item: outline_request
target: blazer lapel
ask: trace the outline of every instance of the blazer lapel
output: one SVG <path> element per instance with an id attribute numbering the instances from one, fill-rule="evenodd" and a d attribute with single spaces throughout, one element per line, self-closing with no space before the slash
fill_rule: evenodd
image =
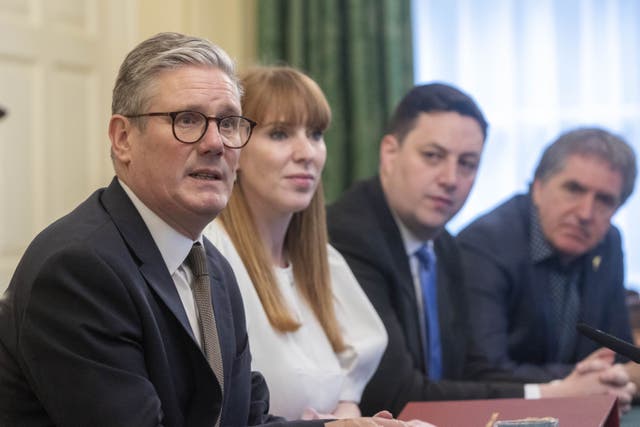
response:
<path id="1" fill-rule="evenodd" d="M 578 290 L 580 298 L 580 305 L 579 320 L 594 325 L 606 324 L 608 319 L 602 319 L 602 312 L 597 310 L 582 310 L 583 307 L 598 307 L 606 296 L 605 289 L 610 286 L 615 286 L 611 279 L 613 277 L 611 263 L 611 256 L 604 250 L 602 242 L 596 248 L 584 255 L 580 269 L 580 275 L 578 281 Z M 578 335 L 578 341 L 584 340 L 582 336 Z M 590 344 L 590 340 L 585 338 L 586 342 Z"/>
<path id="2" fill-rule="evenodd" d="M 404 244 L 402 240 L 400 231 L 391 212 L 388 204 L 384 196 L 379 179 L 376 176 L 375 181 L 371 181 L 370 193 L 372 197 L 374 211 L 379 213 L 376 215 L 385 241 L 380 243 L 389 248 L 389 255 L 398 276 L 398 290 L 408 299 L 413 302 L 413 306 L 417 308 L 417 304 L 415 292 L 413 285 L 413 277 L 411 273 L 410 267 Z M 414 312 L 417 316 L 417 310 L 413 309 Z"/>
<path id="3" fill-rule="evenodd" d="M 376 214 L 384 241 L 379 243 L 389 248 L 388 255 L 394 275 L 395 283 L 391 284 L 397 292 L 397 302 L 400 307 L 398 313 L 407 336 L 406 340 L 416 364 L 426 370 L 424 366 L 424 351 L 422 347 L 423 340 L 419 326 L 421 313 L 419 314 L 413 278 L 411 273 L 409 261 L 401 234 L 391 212 L 383 193 L 379 177 L 375 177 L 370 181 L 369 192 L 371 196 L 373 210 Z"/>
<path id="4" fill-rule="evenodd" d="M 132 253 L 138 261 L 140 272 L 150 286 L 182 326 L 186 333 L 196 342 L 185 311 L 172 279 L 159 251 L 144 222 L 133 204 L 115 177 L 101 197 L 102 202 Z"/>

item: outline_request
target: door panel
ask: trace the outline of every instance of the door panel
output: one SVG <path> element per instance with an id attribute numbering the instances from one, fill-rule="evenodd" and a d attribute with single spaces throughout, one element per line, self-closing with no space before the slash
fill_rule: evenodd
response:
<path id="1" fill-rule="evenodd" d="M 0 0 L 0 103 L 9 113 L 0 123 L 0 293 L 4 290 L 15 267 L 28 242 L 45 226 L 71 209 L 87 197 L 96 187 L 107 184 L 112 174 L 109 158 L 109 144 L 106 128 L 109 116 L 110 92 L 118 65 L 133 43 L 132 19 L 118 20 L 123 16 L 135 16 L 135 3 L 123 0 Z"/>

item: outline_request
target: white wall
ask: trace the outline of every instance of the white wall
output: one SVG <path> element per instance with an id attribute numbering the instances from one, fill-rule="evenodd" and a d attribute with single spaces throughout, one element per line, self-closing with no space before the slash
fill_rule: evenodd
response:
<path id="1" fill-rule="evenodd" d="M 5 289 L 20 257 L 33 237 L 44 227 L 73 208 L 97 188 L 108 183 L 113 174 L 109 158 L 109 144 L 107 126 L 110 114 L 111 92 L 117 70 L 126 53 L 139 41 L 161 31 L 178 31 L 206 37 L 219 44 L 236 58 L 241 67 L 251 64 L 254 56 L 254 0 L 229 1 L 212 0 L 0 0 L 0 103 L 9 113 L 0 123 L 0 293 Z"/>

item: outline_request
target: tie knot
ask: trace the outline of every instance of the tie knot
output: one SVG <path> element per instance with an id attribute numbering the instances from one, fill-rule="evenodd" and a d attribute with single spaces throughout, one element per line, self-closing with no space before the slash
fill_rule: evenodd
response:
<path id="1" fill-rule="evenodd" d="M 435 265 L 435 254 L 431 245 L 424 243 L 417 251 L 416 249 L 415 255 L 422 266 L 424 268 L 428 270 L 431 266 Z"/>
<path id="2" fill-rule="evenodd" d="M 199 242 L 195 242 L 186 259 L 187 263 L 191 269 L 193 274 L 196 278 L 208 275 L 205 252 L 203 246 Z"/>

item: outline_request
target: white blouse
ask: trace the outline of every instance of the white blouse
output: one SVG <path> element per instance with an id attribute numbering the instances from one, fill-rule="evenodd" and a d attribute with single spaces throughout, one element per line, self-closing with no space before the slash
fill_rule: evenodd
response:
<path id="1" fill-rule="evenodd" d="M 291 268 L 276 268 L 275 273 L 280 290 L 289 308 L 302 326 L 294 332 L 282 333 L 272 328 L 253 285 L 240 257 L 223 226 L 216 220 L 205 229 L 204 234 L 229 261 L 234 271 L 243 298 L 252 357 L 252 369 L 261 372 L 266 379 L 270 392 L 270 413 L 290 419 L 299 419 L 306 408 L 312 408 L 321 413 L 332 413 L 340 401 L 351 401 L 359 403 L 363 389 L 375 371 L 387 344 L 387 336 L 384 326 L 373 307 L 360 287 L 343 257 L 333 247 L 328 246 L 329 264 L 336 314 L 347 347 L 343 352 L 336 354 L 311 308 L 307 306 L 294 283 Z"/>

